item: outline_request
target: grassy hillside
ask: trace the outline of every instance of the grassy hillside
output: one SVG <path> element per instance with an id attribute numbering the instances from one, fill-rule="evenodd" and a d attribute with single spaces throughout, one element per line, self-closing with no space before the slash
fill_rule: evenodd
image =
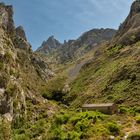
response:
<path id="1" fill-rule="evenodd" d="M 112 47 L 102 46 L 98 51 L 101 53 L 91 61 L 84 66 L 83 67 L 80 72 L 78 76 L 70 85 L 71 89 L 69 93 L 66 97 L 66 100 L 74 107 L 78 106 L 86 102 L 90 103 L 99 102 L 115 102 L 119 104 L 124 104 L 130 106 L 139 104 L 139 100 L 138 98 L 140 95 L 139 91 L 140 83 L 140 73 L 139 66 L 140 68 L 139 58 L 140 50 L 139 52 L 140 46 L 140 42 L 137 42 L 137 43 L 131 46 L 116 46 Z M 96 56 L 96 51 L 95 54 Z"/>

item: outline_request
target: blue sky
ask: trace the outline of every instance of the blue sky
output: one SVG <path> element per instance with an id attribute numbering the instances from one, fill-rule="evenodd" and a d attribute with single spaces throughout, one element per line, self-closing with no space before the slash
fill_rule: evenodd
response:
<path id="1" fill-rule="evenodd" d="M 134 0 L 2 0 L 7 4 L 12 4 L 14 8 L 14 16 L 15 24 L 16 26 L 21 25 L 24 27 L 28 40 L 31 44 L 34 50 L 41 45 L 42 41 L 47 39 L 49 36 L 54 35 L 56 39 L 60 40 L 62 42 L 69 39 L 74 39 L 78 37 L 84 32 L 94 28 L 113 28 L 117 29 L 120 24 L 121 23 L 122 23 L 128 14 L 130 9 L 130 6 Z"/>

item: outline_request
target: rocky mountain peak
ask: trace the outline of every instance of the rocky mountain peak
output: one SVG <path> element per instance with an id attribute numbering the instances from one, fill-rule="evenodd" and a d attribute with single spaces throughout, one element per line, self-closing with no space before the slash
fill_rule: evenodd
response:
<path id="1" fill-rule="evenodd" d="M 135 14 L 140 13 L 140 0 L 136 0 L 132 5 L 131 8 L 130 15 L 133 16 Z"/>
<path id="2" fill-rule="evenodd" d="M 118 31 L 117 31 L 116 35 L 113 40 L 114 40 L 114 41 L 116 44 L 129 45 L 134 43 L 138 41 L 139 39 L 140 41 L 140 0 L 135 0 L 137 1 L 134 1 L 131 7 L 130 12 L 126 19 L 125 20 L 120 26 Z"/>
<path id="3" fill-rule="evenodd" d="M 25 32 L 23 27 L 22 26 L 18 26 L 16 29 L 16 34 L 20 37 L 27 41 Z"/>
<path id="4" fill-rule="evenodd" d="M 0 18 L 1 16 L 0 21 L 0 26 L 5 29 L 10 33 L 13 33 L 14 29 L 13 13 L 13 7 L 10 5 L 6 6 L 4 3 L 0 3 Z"/>
<path id="5" fill-rule="evenodd" d="M 52 50 L 56 49 L 62 45 L 58 40 L 56 40 L 54 36 L 50 36 L 45 42 L 44 40 L 41 46 L 41 47 L 38 48 L 37 51 L 46 52 L 47 53 L 51 51 Z"/>
<path id="6" fill-rule="evenodd" d="M 82 34 L 78 39 L 74 40 L 68 40 L 67 42 L 65 39 L 63 44 L 62 44 L 54 38 L 54 36 L 49 37 L 48 40 L 43 42 L 41 46 L 37 51 L 38 52 L 44 53 L 46 54 L 50 54 L 50 56 L 55 58 L 55 59 L 61 63 L 70 61 L 71 60 L 74 58 L 76 58 L 80 57 L 84 54 L 88 52 L 93 48 L 97 46 L 103 42 L 106 41 L 110 41 L 116 32 L 116 30 L 108 28 L 106 29 L 100 28 L 102 29 L 93 29 Z"/>

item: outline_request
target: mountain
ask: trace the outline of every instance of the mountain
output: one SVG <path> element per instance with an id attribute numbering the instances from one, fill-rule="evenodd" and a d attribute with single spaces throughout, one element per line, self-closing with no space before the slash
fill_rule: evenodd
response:
<path id="1" fill-rule="evenodd" d="M 67 43 L 66 41 L 62 44 L 61 44 L 53 37 L 48 37 L 50 38 L 46 41 L 44 41 L 39 49 L 37 49 L 37 52 L 45 53 L 50 54 L 51 58 L 52 57 L 60 63 L 68 62 L 69 61 L 80 57 L 84 54 L 88 52 L 93 48 L 96 46 L 97 46 L 102 43 L 102 42 L 111 40 L 114 35 L 115 35 L 116 31 L 117 30 L 111 29 L 95 29 L 88 31 L 83 34 L 76 40 L 69 40 Z"/>
<path id="2" fill-rule="evenodd" d="M 140 21 L 140 1 L 138 0 L 137 0 L 132 4 L 130 12 L 125 21 L 120 25 L 119 29 L 116 34 L 114 38 L 114 42 L 117 44 L 127 45 L 132 44 L 138 41 L 139 41 L 140 37 L 140 23 L 139 25 Z"/>
<path id="3" fill-rule="evenodd" d="M 54 110 L 58 110 L 54 105 L 50 103 L 41 96 L 41 89 L 45 83 L 47 83 L 49 79 L 51 79 L 54 75 L 52 71 L 49 67 L 47 63 L 40 57 L 32 52 L 31 45 L 27 41 L 27 39 L 23 27 L 15 27 L 13 19 L 13 10 L 12 6 L 7 6 L 3 3 L 0 3 L 0 128 L 1 130 L 0 135 L 0 139 L 3 140 L 17 139 L 12 137 L 13 131 L 19 128 L 25 124 L 25 122 L 30 122 L 34 123 L 36 119 L 40 114 L 40 109 L 42 113 L 48 111 L 50 117 L 53 114 Z M 51 107 L 51 112 L 49 111 L 49 107 Z"/>
<path id="4" fill-rule="evenodd" d="M 37 52 L 40 52 L 48 54 L 51 53 L 56 50 L 60 47 L 61 47 L 62 44 L 57 40 L 53 37 L 55 36 L 51 36 L 46 40 L 48 41 L 43 41 L 42 45 L 37 49 Z"/>
<path id="5" fill-rule="evenodd" d="M 30 44 L 27 38 L 23 26 L 15 27 L 13 19 L 13 10 L 12 6 L 7 6 L 3 3 L 0 3 L 0 140 L 82 140 L 123 140 L 121 139 L 131 140 L 140 139 L 140 70 L 140 50 L 139 27 L 140 23 L 138 18 L 140 13 L 140 0 L 136 0 L 132 5 L 129 15 L 120 27 L 117 32 L 112 29 L 94 29 L 81 35 L 77 40 L 70 40 L 61 44 L 52 36 L 34 53 Z M 82 111 L 82 104 L 100 104 L 100 106 L 111 102 L 115 103 L 118 109 L 117 114 L 105 114 L 98 109 L 95 111 Z M 53 65 L 57 69 L 49 68 Z"/>
<path id="6" fill-rule="evenodd" d="M 140 45 L 139 30 L 140 24 L 139 20 L 140 10 L 140 0 L 136 0 L 132 5 L 128 16 L 123 23 L 119 28 L 115 35 L 110 42 L 104 44 L 100 44 L 98 48 L 92 51 L 92 57 L 87 61 L 83 60 L 84 64 L 82 66 L 76 79 L 75 79 L 69 84 L 71 90 L 65 95 L 64 100 L 66 102 L 70 105 L 74 107 L 77 105 L 77 107 L 85 103 L 102 102 L 115 102 L 119 104 L 123 104 L 129 106 L 134 106 L 140 103 L 137 97 L 140 97 L 139 90 L 140 85 L 139 62 L 139 57 L 140 53 L 139 49 Z M 74 68 L 76 68 L 77 64 L 78 65 L 83 63 L 79 62 L 75 64 Z"/>

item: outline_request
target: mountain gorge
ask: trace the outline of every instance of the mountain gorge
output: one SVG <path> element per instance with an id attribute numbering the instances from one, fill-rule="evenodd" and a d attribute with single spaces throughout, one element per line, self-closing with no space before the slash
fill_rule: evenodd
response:
<path id="1" fill-rule="evenodd" d="M 12 6 L 8 6 L 3 3 L 0 3 L 0 140 L 124 140 L 140 140 L 140 103 L 139 99 L 140 95 L 140 45 L 139 28 L 140 24 L 139 20 L 140 10 L 140 0 L 136 0 L 132 4 L 129 15 L 121 25 L 117 31 L 113 29 L 93 29 L 82 34 L 78 39 L 74 40 L 65 41 L 61 43 L 52 36 L 42 43 L 42 44 L 34 53 L 22 26 L 15 27 L 13 19 L 13 10 Z M 95 103 L 100 104 L 114 102 L 119 110 L 114 114 L 106 114 L 96 111 L 81 111 L 82 104 L 91 104 Z"/>

